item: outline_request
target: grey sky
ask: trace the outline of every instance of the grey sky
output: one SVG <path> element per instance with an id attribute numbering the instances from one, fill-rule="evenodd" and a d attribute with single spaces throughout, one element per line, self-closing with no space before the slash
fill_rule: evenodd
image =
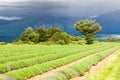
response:
<path id="1" fill-rule="evenodd" d="M 39 16 L 43 15 L 47 16 L 51 15 L 60 16 L 93 16 L 98 15 L 112 11 L 116 10 L 120 10 L 120 0 L 0 0 L 0 16 Z"/>

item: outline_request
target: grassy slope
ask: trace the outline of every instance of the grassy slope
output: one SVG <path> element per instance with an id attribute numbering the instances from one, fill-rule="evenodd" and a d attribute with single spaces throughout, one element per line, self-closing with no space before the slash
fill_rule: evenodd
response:
<path id="1" fill-rule="evenodd" d="M 93 74 L 88 76 L 87 80 L 120 80 L 120 53 L 118 53 L 115 58 L 111 60 L 104 66 L 99 70 L 97 71 Z"/>
<path id="2" fill-rule="evenodd" d="M 77 51 L 77 50 L 79 51 L 80 49 L 80 53 L 79 54 L 74 54 L 70 56 L 68 56 L 68 58 L 63 57 L 66 59 L 64 59 L 64 63 L 67 63 L 75 60 L 81 58 L 81 56 L 79 56 L 84 54 L 81 54 L 81 52 L 84 53 L 81 50 L 87 51 L 86 56 L 89 52 L 89 54 L 92 54 L 91 51 L 93 52 L 95 51 L 96 53 L 97 48 L 99 51 L 100 47 L 104 48 L 108 46 L 109 47 L 115 47 L 115 46 L 120 44 L 115 43 L 97 43 L 99 44 L 87 45 L 63 45 L 65 46 L 57 45 L 52 45 L 48 46 L 40 45 L 10 45 L 0 46 L 0 59 L 1 61 L 5 61 L 5 59 L 7 59 L 8 59 L 5 63 L 6 64 L 8 64 L 8 62 L 11 63 L 14 61 L 21 60 L 25 60 L 24 59 L 20 59 L 18 60 L 18 58 L 14 60 L 13 60 L 9 59 L 10 58 L 12 57 L 12 58 L 13 59 L 13 57 L 15 57 L 23 55 L 22 56 L 28 55 L 26 56 L 33 55 L 35 55 L 39 53 L 40 54 L 39 56 L 50 54 L 57 54 L 58 52 L 62 53 L 60 54 L 63 55 L 63 52 L 67 51 L 69 52 L 70 50 L 70 52 L 74 50 Z M 7 74 L 9 73 L 10 74 L 9 77 L 13 72 L 14 77 L 16 75 L 20 77 L 22 77 L 22 79 L 21 80 L 29 78 L 36 75 L 40 73 L 40 71 L 38 71 L 35 66 L 34 70 L 32 70 L 31 71 L 32 65 L 28 66 L 30 67 L 26 66 L 26 68 L 20 67 L 21 69 L 16 70 L 12 70 L 7 73 Z M 61 60 L 61 64 L 58 64 L 59 62 L 54 66 L 52 67 L 56 67 L 54 68 L 58 67 L 60 65 L 64 65 L 63 62 L 63 60 Z M 39 65 L 41 66 L 38 66 L 38 69 L 41 70 L 43 68 L 41 65 L 43 65 L 41 64 L 37 63 L 39 64 L 33 64 L 37 66 L 38 65 Z M 44 67 L 46 67 L 45 69 L 43 69 L 43 73 L 44 72 L 46 71 L 47 67 L 45 65 Z M 22 70 L 23 74 L 22 75 L 20 74 L 16 74 L 16 72 L 21 73 Z M 47 61 L 46 64 L 47 65 L 48 65 L 48 69 L 49 68 L 50 68 L 49 66 L 47 63 L 50 61 Z M 52 60 L 51 64 L 52 65 L 52 63 L 56 63 L 53 61 Z M 32 56 L 34 57 L 31 57 L 31 59 L 35 57 L 36 56 Z M 28 59 L 27 56 L 25 59 Z M 93 48 L 96 50 L 91 49 Z M 3 58 L 3 57 L 6 58 L 4 59 Z M 50 58 L 52 57 L 47 57 Z M 62 59 L 61 56 L 60 58 Z M 25 71 L 26 73 L 23 72 Z M 56 60 L 58 61 L 60 60 Z M 30 64 L 32 63 L 28 63 Z M 56 65 L 57 65 L 58 65 L 57 67 Z M 49 71 L 49 69 L 48 70 L 47 71 Z M 13 77 L 12 75 L 11 77 Z M 86 49 L 88 50 L 85 50 Z M 28 69 L 29 68 L 29 71 Z M 37 71 L 39 72 L 36 72 Z M 40 68 L 41 67 L 41 69 Z"/>
<path id="3" fill-rule="evenodd" d="M 75 76 L 82 75 L 88 70 L 90 69 L 92 65 L 95 65 L 103 59 L 114 52 L 114 51 L 117 49 L 113 48 L 112 49 L 100 52 L 100 53 L 95 54 L 91 56 L 86 59 L 72 65 L 62 70 L 57 72 L 54 74 L 47 77 L 44 77 L 42 80 L 68 80 L 75 77 Z M 42 79 L 38 79 L 40 80 Z M 93 78 L 92 80 L 94 80 Z"/>

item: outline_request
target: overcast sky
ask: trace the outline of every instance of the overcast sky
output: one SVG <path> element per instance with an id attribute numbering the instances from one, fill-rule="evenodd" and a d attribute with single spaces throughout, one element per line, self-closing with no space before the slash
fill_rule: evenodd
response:
<path id="1" fill-rule="evenodd" d="M 106 13 L 111 11 L 120 10 L 120 0 L 0 0 L 0 16 L 17 16 L 21 17 L 28 16 L 49 16 L 53 15 L 58 16 L 85 16 L 83 17 L 88 16 L 96 16 L 101 14 Z"/>

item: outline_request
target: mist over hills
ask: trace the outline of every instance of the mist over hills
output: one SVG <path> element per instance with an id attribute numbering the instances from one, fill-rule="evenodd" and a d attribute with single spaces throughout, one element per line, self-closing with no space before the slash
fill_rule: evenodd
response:
<path id="1" fill-rule="evenodd" d="M 43 17 L 39 16 L 41 17 L 33 17 L 25 18 L 18 20 L 2 20 L 1 18 L 0 23 L 0 41 L 6 41 L 8 42 L 13 40 L 19 36 L 20 36 L 20 35 L 24 30 L 26 28 L 30 26 L 34 28 L 37 27 L 41 26 L 45 26 L 46 28 L 50 26 L 56 26 L 60 28 L 64 31 L 72 35 L 77 36 L 80 34 L 74 29 L 73 24 L 77 21 L 82 19 L 86 19 L 85 18 L 77 17 L 63 17 L 47 16 L 41 16 Z M 95 18 L 92 19 L 94 19 L 99 23 L 100 23 L 103 28 L 102 32 L 99 34 L 119 34 L 120 32 L 120 11 L 112 11 L 114 12 L 110 12 L 99 16 Z"/>

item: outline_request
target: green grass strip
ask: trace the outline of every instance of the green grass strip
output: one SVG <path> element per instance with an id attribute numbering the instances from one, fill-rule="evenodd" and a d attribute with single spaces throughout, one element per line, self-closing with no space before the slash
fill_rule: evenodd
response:
<path id="1" fill-rule="evenodd" d="M 74 77 L 80 75 L 82 75 L 91 68 L 91 66 L 95 65 L 99 62 L 104 58 L 111 54 L 112 53 L 117 49 L 115 48 L 113 48 L 113 49 L 101 52 L 102 53 L 95 54 L 91 56 L 84 60 L 70 66 L 62 70 L 57 72 L 50 76 L 46 77 L 40 80 L 69 80 Z M 90 79 L 93 80 L 106 80 L 104 79 Z"/>
<path id="2" fill-rule="evenodd" d="M 87 80 L 119 80 L 120 78 L 120 53 L 118 53 L 112 61 L 111 59 L 108 63 L 107 61 L 107 64 L 106 64 L 101 68 L 95 72 L 95 73 L 88 76 Z"/>
<path id="3" fill-rule="evenodd" d="M 81 58 L 87 55 L 92 54 L 90 53 L 94 50 L 90 50 L 89 54 L 88 52 L 83 54 L 79 53 L 81 54 L 77 54 L 69 56 L 59 59 L 51 61 L 45 63 L 39 64 L 29 67 L 25 68 L 12 71 L 11 71 L 7 73 L 4 74 L 8 76 L 9 76 L 15 79 L 16 80 L 25 80 L 38 74 L 41 74 L 50 70 L 54 69 L 58 67 L 69 63 L 76 60 Z M 112 51 L 113 51 L 119 48 L 117 47 L 118 48 L 113 48 Z M 98 50 L 94 51 L 94 52 L 98 52 L 96 51 Z M 94 60 L 94 57 L 93 58 Z"/>
<path id="4" fill-rule="evenodd" d="M 88 48 L 85 49 L 82 49 L 78 51 L 76 50 L 72 50 L 71 52 L 71 50 L 63 52 L 55 53 L 57 54 L 50 54 L 43 56 L 31 58 L 29 59 L 25 59 L 17 61 L 9 62 L 4 64 L 0 64 L 0 73 L 4 73 L 9 71 L 22 68 L 31 66 L 37 64 L 38 64 L 49 61 L 61 58 L 72 55 L 79 53 L 78 54 L 82 53 L 82 54 L 91 52 L 86 49 Z M 109 46 L 105 47 L 98 47 L 97 50 L 95 49 L 90 48 L 92 49 L 92 52 L 97 51 L 105 50 L 106 49 L 110 48 L 110 46 L 108 47 Z"/>

